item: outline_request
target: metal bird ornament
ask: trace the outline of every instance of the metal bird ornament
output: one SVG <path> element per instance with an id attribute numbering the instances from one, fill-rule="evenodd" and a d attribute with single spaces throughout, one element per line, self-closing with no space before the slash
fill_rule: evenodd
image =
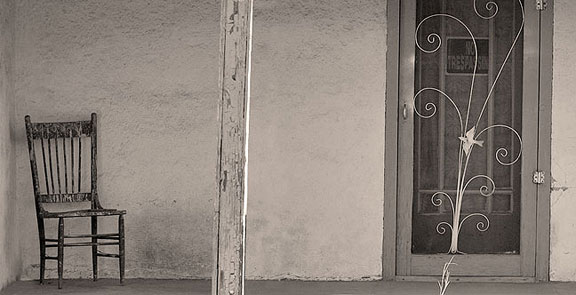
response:
<path id="1" fill-rule="evenodd" d="M 459 137 L 459 138 L 463 143 L 463 148 L 466 155 L 468 155 L 470 152 L 474 144 L 475 144 L 481 147 L 483 146 L 483 141 L 479 141 L 474 139 L 476 129 L 477 128 L 473 127 L 468 131 L 466 132 L 465 137 Z"/>

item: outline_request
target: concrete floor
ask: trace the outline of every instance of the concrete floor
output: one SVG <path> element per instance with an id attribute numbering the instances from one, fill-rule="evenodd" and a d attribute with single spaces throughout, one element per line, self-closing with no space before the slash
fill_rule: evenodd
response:
<path id="1" fill-rule="evenodd" d="M 127 295 L 136 294 L 140 295 L 167 294 L 210 295 L 210 281 L 174 280 L 128 280 L 124 286 L 120 286 L 117 280 L 101 280 L 97 282 L 86 280 L 71 280 L 64 282 L 64 289 L 58 290 L 54 281 L 50 281 L 43 286 L 31 281 L 14 283 L 0 293 L 0 295 L 18 295 L 22 294 L 31 295 L 39 294 L 46 295 L 77 294 L 86 294 Z M 436 283 L 410 282 L 310 282 L 288 281 L 247 281 L 246 295 L 343 295 L 347 294 L 366 295 L 413 295 L 438 294 Z M 447 295 L 495 295 L 504 294 L 541 295 L 576 295 L 576 283 L 509 284 L 497 283 L 466 283 L 454 282 L 450 287 Z"/>

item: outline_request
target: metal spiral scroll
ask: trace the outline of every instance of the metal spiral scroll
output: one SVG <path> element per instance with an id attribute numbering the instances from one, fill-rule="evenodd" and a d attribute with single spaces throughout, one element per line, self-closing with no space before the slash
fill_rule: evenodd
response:
<path id="1" fill-rule="evenodd" d="M 488 16 L 483 16 L 485 15 L 480 14 L 477 8 L 477 0 L 474 0 L 474 8 L 476 15 L 483 19 L 488 20 L 493 18 L 498 14 L 499 8 L 497 4 L 495 2 L 491 1 L 487 2 L 485 5 L 486 10 L 487 10 L 493 13 L 492 14 Z M 494 10 L 493 12 L 491 11 Z"/>
<path id="2" fill-rule="evenodd" d="M 464 119 L 463 114 L 453 98 L 438 88 L 428 87 L 420 89 L 413 97 L 414 111 L 419 117 L 426 119 L 431 118 L 436 115 L 438 108 L 434 102 L 426 102 L 422 109 L 418 109 L 416 101 L 421 98 L 424 92 L 434 92 L 452 105 L 458 116 L 460 131 L 459 136 L 460 144 L 458 158 L 458 182 L 455 196 L 451 196 L 445 192 L 437 192 L 431 196 L 431 201 L 434 206 L 439 207 L 446 201 L 450 202 L 452 214 L 452 222 L 444 221 L 437 224 L 436 229 L 437 233 L 442 235 L 446 233 L 449 229 L 452 235 L 452 241 L 449 253 L 463 253 L 458 248 L 458 238 L 463 224 L 468 220 L 479 218 L 482 219 L 476 223 L 476 229 L 481 232 L 487 231 L 490 226 L 490 219 L 484 214 L 480 213 L 462 214 L 462 201 L 465 192 L 471 182 L 477 179 L 485 179 L 488 183 L 479 188 L 480 194 L 485 197 L 491 196 L 495 191 L 496 187 L 493 179 L 486 175 L 481 174 L 468 178 L 466 176 L 470 156 L 476 146 L 482 147 L 481 136 L 489 130 L 495 128 L 503 128 L 512 132 L 519 142 L 519 151 L 517 155 L 511 155 L 507 147 L 499 147 L 495 153 L 496 160 L 499 164 L 507 166 L 512 165 L 519 161 L 522 151 L 522 139 L 519 133 L 510 126 L 502 124 L 496 124 L 488 126 L 476 133 L 480 122 L 489 101 L 493 94 L 496 85 L 520 37 L 524 27 L 525 21 L 524 7 L 521 0 L 517 0 L 522 12 L 522 22 L 511 46 L 484 100 L 483 106 L 474 125 L 469 125 L 471 108 L 478 65 L 478 53 L 476 40 L 470 28 L 460 19 L 454 15 L 443 13 L 432 14 L 421 20 L 416 27 L 415 34 L 415 45 L 421 51 L 428 54 L 437 52 L 444 43 L 440 34 L 432 32 L 425 37 L 428 49 L 424 48 L 418 38 L 421 29 L 424 23 L 433 18 L 445 18 L 455 21 L 466 30 L 474 45 L 474 68 L 471 80 L 467 105 Z M 476 15 L 485 20 L 493 19 L 498 15 L 499 7 L 495 1 L 488 1 L 482 10 L 487 10 L 480 13 L 477 0 L 473 0 L 473 8 Z"/>

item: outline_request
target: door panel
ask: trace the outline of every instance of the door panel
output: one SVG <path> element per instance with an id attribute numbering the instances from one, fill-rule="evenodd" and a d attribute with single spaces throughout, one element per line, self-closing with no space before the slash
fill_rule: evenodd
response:
<path id="1" fill-rule="evenodd" d="M 514 62 L 522 60 L 522 36 L 514 43 L 515 38 L 521 28 L 522 16 L 513 7 L 514 1 L 504 1 L 500 3 L 498 15 L 490 22 L 476 16 L 468 1 L 417 1 L 417 22 L 421 24 L 417 37 L 421 41 L 436 30 L 446 42 L 445 46 L 433 53 L 416 50 L 415 89 L 433 88 L 444 91 L 465 114 L 469 97 L 470 85 L 474 67 L 474 44 L 479 49 L 474 91 L 471 98 L 470 118 L 482 115 L 477 126 L 480 130 L 490 125 L 504 125 L 512 127 L 521 137 L 522 80 L 522 62 Z M 455 109 L 434 91 L 426 91 L 417 98 L 414 106 L 421 114 L 414 117 L 414 184 L 412 246 L 412 254 L 446 253 L 450 245 L 449 229 L 437 224 L 453 219 L 451 207 L 445 196 L 433 195 L 440 191 L 445 192 L 453 199 L 457 192 L 461 121 Z M 489 221 L 500 226 L 490 228 L 482 215 L 473 216 L 461 229 L 461 235 L 468 238 L 460 240 L 459 250 L 471 254 L 493 253 L 508 254 L 520 253 L 520 162 L 516 165 L 501 165 L 493 155 L 501 147 L 507 148 L 512 162 L 520 152 L 520 141 L 512 131 L 501 128 L 489 129 L 483 139 L 483 146 L 473 150 L 467 171 L 468 175 L 485 175 L 490 178 L 474 180 L 464 193 L 461 213 L 466 214 L 479 213 L 485 215 Z M 463 26 L 458 22 L 439 15 L 422 22 L 423 18 L 438 12 L 447 13 L 466 19 L 480 20 L 469 25 L 476 40 L 471 39 Z M 493 77 L 505 60 L 512 44 L 515 45 L 506 65 L 502 70 L 496 85 Z M 484 197 L 479 190 L 483 184 L 492 189 L 491 179 L 495 182 L 494 192 Z M 426 104 L 430 102 L 438 106 L 438 112 L 428 119 Z M 486 229 L 474 234 L 476 222 L 485 222 Z M 484 107 L 485 99 L 493 84 L 495 89 Z"/>
<path id="2" fill-rule="evenodd" d="M 518 0 L 484 1 L 412 0 L 401 2 L 401 68 L 399 81 L 400 97 L 399 142 L 397 258 L 397 276 L 441 274 L 443 264 L 451 258 L 445 253 L 460 254 L 454 259 L 458 266 L 452 269 L 453 275 L 492 276 L 534 276 L 535 234 L 531 228 L 535 223 L 536 191 L 529 174 L 536 168 L 537 132 L 531 116 L 538 107 L 537 92 L 531 88 L 539 82 L 534 55 L 538 48 L 537 38 L 533 38 L 534 31 L 538 31 L 538 16 L 534 11 L 524 9 L 523 2 Z"/>

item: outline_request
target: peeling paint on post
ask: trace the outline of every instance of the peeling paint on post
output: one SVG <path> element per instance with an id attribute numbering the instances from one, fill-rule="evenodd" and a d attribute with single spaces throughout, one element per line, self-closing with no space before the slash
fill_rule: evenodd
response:
<path id="1" fill-rule="evenodd" d="M 248 139 L 249 91 L 252 11 L 252 0 L 222 0 L 221 16 L 220 73 L 221 94 L 218 113 L 220 126 L 219 136 L 217 176 L 217 182 L 219 194 L 215 202 L 214 239 L 214 269 L 212 279 L 212 295 L 244 295 L 245 227 L 247 143 Z"/>

